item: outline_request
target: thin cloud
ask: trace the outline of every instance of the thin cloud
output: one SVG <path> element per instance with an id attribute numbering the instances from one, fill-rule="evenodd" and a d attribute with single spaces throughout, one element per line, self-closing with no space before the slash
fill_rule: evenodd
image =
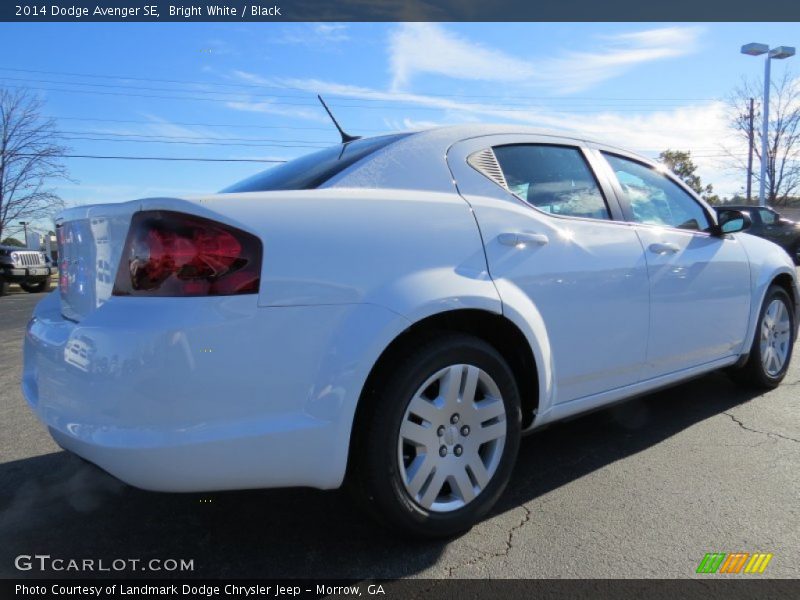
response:
<path id="1" fill-rule="evenodd" d="M 545 87 L 557 93 L 571 93 L 587 89 L 645 63 L 686 55 L 696 51 L 698 38 L 703 29 L 696 27 L 667 27 L 598 37 L 593 47 L 583 51 L 570 51 L 554 58 L 523 59 L 472 41 L 433 23 L 409 23 L 400 25 L 389 37 L 389 63 L 392 91 L 406 90 L 415 76 L 422 74 L 431 74 L 464 80 L 492 82 L 521 83 L 538 87 Z"/>
<path id="2" fill-rule="evenodd" d="M 322 111 L 321 106 L 319 110 L 312 108 L 290 107 L 267 101 L 250 102 L 244 101 L 226 103 L 227 107 L 238 111 L 260 113 L 276 115 L 286 117 L 298 118 L 323 123 L 330 123 L 329 119 Z"/>
<path id="3" fill-rule="evenodd" d="M 389 43 L 390 63 L 392 77 L 391 90 L 405 89 L 416 74 L 433 74 L 468 80 L 495 81 L 509 82 L 526 80 L 533 76 L 534 72 L 528 61 L 519 59 L 502 52 L 468 40 L 433 23 L 408 23 L 400 25 L 391 35 Z"/>
<path id="4" fill-rule="evenodd" d="M 570 93 L 583 91 L 607 80 L 621 75 L 633 68 L 645 63 L 688 55 L 696 51 L 698 38 L 702 30 L 698 27 L 668 27 L 601 37 L 602 44 L 592 51 L 570 52 L 560 57 L 541 63 L 541 69 L 537 76 L 538 81 L 549 85 L 560 93 Z"/>
<path id="5" fill-rule="evenodd" d="M 348 41 L 351 39 L 348 33 L 348 26 L 340 23 L 314 23 L 310 24 L 295 24 L 285 27 L 281 35 L 271 40 L 271 43 L 304 45 L 309 46 L 336 44 Z"/>

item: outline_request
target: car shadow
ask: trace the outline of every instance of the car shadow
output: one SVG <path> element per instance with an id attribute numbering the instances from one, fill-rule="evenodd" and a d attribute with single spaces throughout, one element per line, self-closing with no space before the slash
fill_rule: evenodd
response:
<path id="1" fill-rule="evenodd" d="M 114 575 L 110 573 L 16 571 L 13 558 L 21 554 L 45 554 L 66 559 L 101 558 L 108 562 L 115 558 L 194 559 L 194 571 L 190 573 L 122 572 L 128 576 L 252 577 L 389 578 L 416 574 L 436 563 L 448 542 L 418 542 L 396 538 L 377 527 L 351 504 L 345 493 L 298 489 L 195 494 L 166 494 L 141 491 L 128 486 L 66 451 L 0 464 L 0 577 L 17 577 Z M 523 440 L 517 465 L 509 486 L 492 513 L 496 515 L 508 511 L 616 461 L 649 448 L 685 429 L 750 399 L 756 394 L 740 390 L 719 373 L 550 427 Z"/>

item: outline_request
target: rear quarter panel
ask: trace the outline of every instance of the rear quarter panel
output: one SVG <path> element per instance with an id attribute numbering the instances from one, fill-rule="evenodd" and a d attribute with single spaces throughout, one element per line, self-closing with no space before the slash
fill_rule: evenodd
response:
<path id="1" fill-rule="evenodd" d="M 416 192 L 405 190 L 373 190 L 336 188 L 324 190 L 230 194 L 194 199 L 206 217 L 225 219 L 259 236 L 263 240 L 264 250 L 259 306 L 372 303 L 383 306 L 413 321 L 444 310 L 456 308 L 478 308 L 500 312 L 499 300 L 489 277 L 479 232 L 469 206 L 455 193 Z"/>

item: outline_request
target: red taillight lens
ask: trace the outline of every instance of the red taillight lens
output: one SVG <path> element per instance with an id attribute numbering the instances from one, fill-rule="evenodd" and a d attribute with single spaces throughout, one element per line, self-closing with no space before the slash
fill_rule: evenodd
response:
<path id="1" fill-rule="evenodd" d="M 257 293 L 259 289 L 262 249 L 261 242 L 257 237 L 238 229 L 200 217 L 169 211 L 142 211 L 133 216 L 113 291 L 113 295 L 156 296 L 197 296 Z"/>

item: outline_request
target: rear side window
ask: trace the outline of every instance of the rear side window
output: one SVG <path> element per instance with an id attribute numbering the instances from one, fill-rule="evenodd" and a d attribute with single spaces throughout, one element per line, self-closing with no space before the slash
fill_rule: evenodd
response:
<path id="1" fill-rule="evenodd" d="M 357 140 L 344 144 L 331 147 L 290 161 L 257 174 L 223 189 L 221 193 L 230 193 L 264 191 L 315 189 L 353 164 L 375 152 L 409 135 L 408 133 L 382 136 Z"/>
<path id="2" fill-rule="evenodd" d="M 606 202 L 589 166 L 578 148 L 549 145 L 520 144 L 494 147 L 494 152 L 510 191 L 538 209 L 555 215 L 601 219 L 609 219 L 610 215 Z"/>

